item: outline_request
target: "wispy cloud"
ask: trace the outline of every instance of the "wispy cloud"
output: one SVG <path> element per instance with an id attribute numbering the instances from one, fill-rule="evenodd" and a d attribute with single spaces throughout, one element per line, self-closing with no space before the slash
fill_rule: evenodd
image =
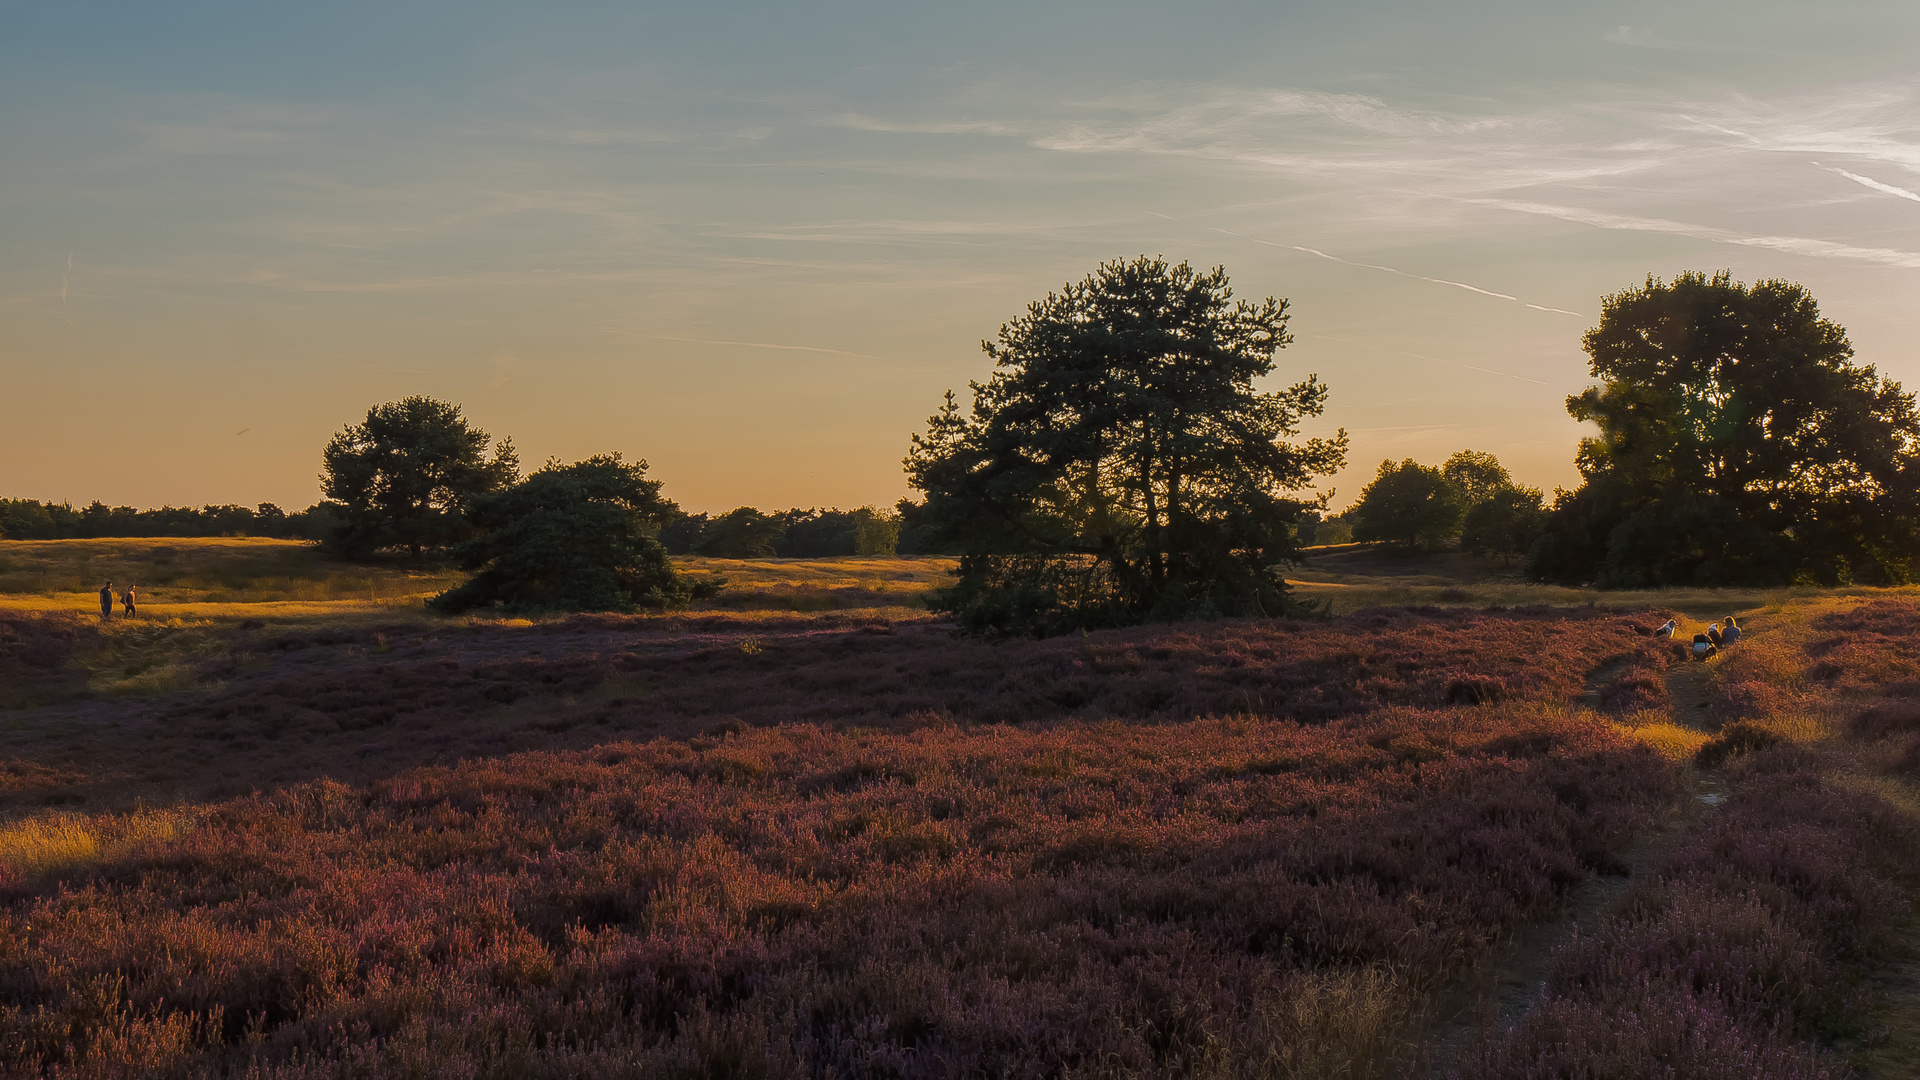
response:
<path id="1" fill-rule="evenodd" d="M 1854 260 L 1911 268 L 1920 267 L 1920 253 L 1887 248 L 1866 247 L 1798 236 L 1748 235 L 1726 229 L 1672 220 L 1624 215 L 1564 206 L 1516 200 L 1473 200 L 1477 204 L 1520 213 L 1554 218 L 1604 229 L 1674 234 L 1719 243 L 1767 249 L 1800 256 Z"/>

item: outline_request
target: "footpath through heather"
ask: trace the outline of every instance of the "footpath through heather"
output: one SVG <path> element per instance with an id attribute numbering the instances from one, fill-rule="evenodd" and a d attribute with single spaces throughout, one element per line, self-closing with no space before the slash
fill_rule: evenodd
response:
<path id="1" fill-rule="evenodd" d="M 1767 631 L 1709 663 L 1677 662 L 1665 674 L 1671 724 L 1702 737 L 1676 814 L 1632 846 L 1619 875 L 1593 877 L 1572 892 L 1563 918 L 1518 934 L 1445 1003 L 1433 1037 L 1431 1075 L 1488 1080 L 1552 1075 L 1812 1078 L 1920 1076 L 1920 929 L 1913 903 L 1920 880 L 1920 806 L 1910 777 L 1920 765 L 1920 711 L 1910 703 L 1920 675 L 1920 604 L 1881 600 L 1768 611 L 1781 633 L 1769 642 Z"/>

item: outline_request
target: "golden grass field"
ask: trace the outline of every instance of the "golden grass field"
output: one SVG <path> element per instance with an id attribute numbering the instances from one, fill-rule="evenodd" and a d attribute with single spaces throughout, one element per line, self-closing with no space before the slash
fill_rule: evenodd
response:
<path id="1" fill-rule="evenodd" d="M 0 610 L 93 612 L 102 582 L 138 585 L 142 619 L 387 619 L 422 609 L 423 600 L 465 579 L 456 568 L 345 563 L 304 542 L 258 538 L 159 538 L 0 542 Z M 1307 559 L 1288 573 L 1301 597 L 1326 603 L 1334 615 L 1381 605 L 1491 606 L 1596 604 L 1619 608 L 1659 604 L 1703 619 L 1827 597 L 1920 594 L 1920 589 L 1681 589 L 1609 592 L 1525 582 L 1514 568 L 1458 554 L 1400 556 L 1357 544 L 1307 549 Z M 896 618 L 924 612 L 926 595 L 951 580 L 955 559 L 937 556 L 732 560 L 685 556 L 673 560 L 684 571 L 698 575 L 720 573 L 729 582 L 720 596 L 694 610 L 806 612 L 870 609 Z"/>

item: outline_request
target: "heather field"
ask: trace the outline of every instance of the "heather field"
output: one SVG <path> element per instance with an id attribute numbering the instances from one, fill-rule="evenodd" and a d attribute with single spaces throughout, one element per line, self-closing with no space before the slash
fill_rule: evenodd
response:
<path id="1" fill-rule="evenodd" d="M 1528 586 L 1344 555 L 1320 589 L 1451 592 L 1444 606 L 1362 608 L 1321 620 L 1188 623 L 1031 642 L 962 641 L 914 606 L 944 571 L 927 560 L 750 561 L 718 568 L 741 587 L 729 605 L 665 616 L 504 620 L 435 618 L 392 600 L 307 600 L 267 590 L 104 625 L 39 592 L 0 600 L 0 1071 L 29 1076 L 1126 1076 L 1262 1077 L 1907 1076 L 1920 1051 L 1902 1031 L 1920 995 L 1907 981 L 1920 712 L 1920 607 L 1904 596 L 1670 594 L 1485 607 Z M 1687 663 L 1649 631 L 1670 616 L 1750 611 L 1748 641 L 1708 664 Z"/>

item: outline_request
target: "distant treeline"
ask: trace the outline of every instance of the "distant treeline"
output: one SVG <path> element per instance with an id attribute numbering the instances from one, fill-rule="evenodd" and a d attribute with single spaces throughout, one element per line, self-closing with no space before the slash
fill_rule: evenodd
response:
<path id="1" fill-rule="evenodd" d="M 741 507 L 717 516 L 704 513 L 680 515 L 663 526 L 658 539 L 671 555 L 695 554 L 727 558 L 778 557 L 807 558 L 858 555 L 913 555 L 946 553 L 929 541 L 920 518 L 923 505 L 904 498 L 890 512 L 867 507 L 854 510 L 795 508 L 765 514 L 754 507 Z"/>
<path id="2" fill-rule="evenodd" d="M 727 558 L 778 557 L 811 558 L 835 556 L 939 553 L 926 543 L 918 521 L 921 504 L 903 498 L 893 510 L 797 508 L 767 513 L 745 506 L 723 514 L 681 514 L 663 525 L 658 538 L 671 555 L 695 554 Z M 341 519 L 341 506 L 324 501 L 290 514 L 274 504 L 172 507 L 144 510 L 95 502 L 78 509 L 67 503 L 47 503 L 26 499 L 0 499 L 0 539 L 31 540 L 156 537 L 265 537 L 326 542 Z"/>
<path id="3" fill-rule="evenodd" d="M 195 537 L 250 536 L 314 540 L 324 539 L 336 520 L 330 504 L 322 503 L 290 514 L 271 502 L 251 507 L 236 505 L 207 505 L 199 508 L 166 506 L 142 511 L 128 506 L 110 507 L 96 500 L 80 510 L 67 503 L 45 503 L 28 499 L 0 499 L 0 538 L 18 540 L 137 537 Z"/>

